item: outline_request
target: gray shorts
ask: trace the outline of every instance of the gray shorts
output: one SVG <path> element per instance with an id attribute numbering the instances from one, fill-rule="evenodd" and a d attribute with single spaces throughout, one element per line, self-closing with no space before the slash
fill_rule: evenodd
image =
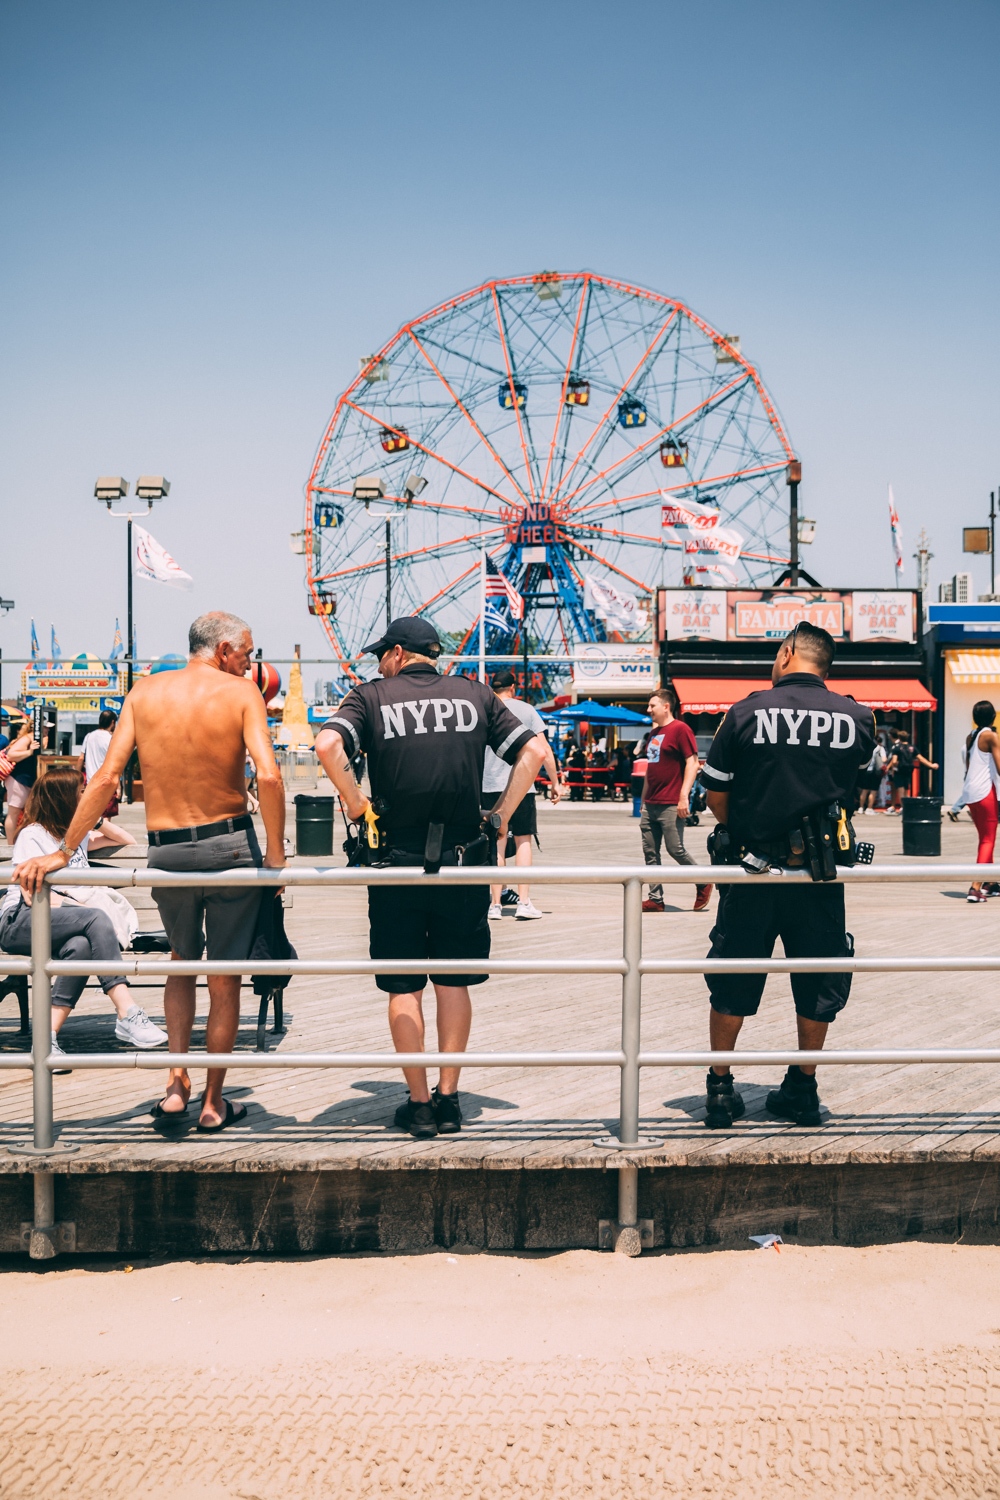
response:
<path id="1" fill-rule="evenodd" d="M 253 943 L 262 891 L 245 887 L 190 886 L 177 889 L 154 887 L 152 893 L 173 951 L 182 959 L 198 960 L 206 949 L 208 959 L 233 960 L 248 958 Z M 253 827 L 244 831 L 218 835 L 203 840 L 149 847 L 147 866 L 159 870 L 203 872 L 262 866 L 262 855 Z"/>

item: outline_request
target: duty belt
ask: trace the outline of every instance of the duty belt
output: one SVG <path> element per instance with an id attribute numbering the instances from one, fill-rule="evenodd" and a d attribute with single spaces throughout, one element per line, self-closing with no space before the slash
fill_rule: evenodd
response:
<path id="1" fill-rule="evenodd" d="M 150 845 L 159 846 L 181 843 L 196 842 L 218 836 L 247 831 L 252 828 L 252 819 L 248 813 L 234 818 L 229 818 L 218 822 L 181 829 L 157 830 L 148 831 L 148 841 Z"/>

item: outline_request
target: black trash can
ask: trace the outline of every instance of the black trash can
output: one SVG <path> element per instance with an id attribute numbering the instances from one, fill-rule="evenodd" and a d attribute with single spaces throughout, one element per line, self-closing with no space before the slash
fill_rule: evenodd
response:
<path id="1" fill-rule="evenodd" d="M 335 798 L 331 796 L 318 796 L 299 793 L 295 796 L 296 830 L 296 851 L 297 855 L 330 856 L 333 852 L 333 838 Z"/>
<path id="2" fill-rule="evenodd" d="M 934 797 L 911 797 L 902 798 L 903 854 L 920 857 L 940 856 L 941 851 L 941 799 Z"/>

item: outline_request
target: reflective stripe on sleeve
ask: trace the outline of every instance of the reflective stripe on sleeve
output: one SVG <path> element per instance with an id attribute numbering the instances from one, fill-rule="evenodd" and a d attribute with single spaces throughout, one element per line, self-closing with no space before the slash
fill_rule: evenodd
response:
<path id="1" fill-rule="evenodd" d="M 494 753 L 501 759 L 505 758 L 507 752 L 520 737 L 524 736 L 524 743 L 535 737 L 533 732 L 525 726 L 519 725 L 517 729 L 511 732 Z"/>
<path id="2" fill-rule="evenodd" d="M 353 725 L 345 719 L 337 716 L 333 716 L 324 723 L 323 728 L 331 728 L 336 725 L 339 726 L 341 731 L 346 730 L 351 742 L 354 748 L 351 752 L 352 759 L 358 752 L 359 744 L 356 731 Z"/>
<path id="3" fill-rule="evenodd" d="M 706 763 L 701 768 L 701 773 L 721 782 L 730 782 L 733 778 L 733 773 L 727 773 L 719 770 Z"/>

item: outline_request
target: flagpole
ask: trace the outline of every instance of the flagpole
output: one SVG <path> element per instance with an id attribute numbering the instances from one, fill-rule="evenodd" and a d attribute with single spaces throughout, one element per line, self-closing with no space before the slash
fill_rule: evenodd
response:
<path id="1" fill-rule="evenodd" d="M 128 641 L 127 656 L 127 692 L 131 692 L 134 678 L 133 625 L 133 580 L 132 553 L 133 517 L 130 511 L 127 516 L 127 618 Z"/>
<path id="2" fill-rule="evenodd" d="M 484 545 L 481 549 L 480 568 L 480 612 L 479 645 L 479 664 L 478 673 L 480 683 L 486 683 L 486 652 L 485 629 L 486 587 L 486 550 Z"/>

